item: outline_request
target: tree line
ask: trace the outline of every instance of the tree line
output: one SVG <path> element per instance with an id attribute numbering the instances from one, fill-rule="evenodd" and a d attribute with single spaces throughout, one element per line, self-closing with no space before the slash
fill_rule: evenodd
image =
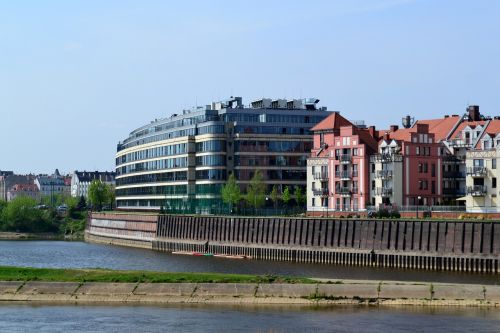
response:
<path id="1" fill-rule="evenodd" d="M 266 193 L 266 184 L 264 183 L 262 173 L 258 169 L 254 174 L 246 190 L 246 193 L 242 193 L 240 187 L 236 182 L 234 174 L 230 175 L 226 184 L 222 186 L 221 191 L 222 201 L 231 207 L 230 208 L 232 212 L 235 207 L 237 209 L 243 201 L 247 205 L 256 209 L 260 208 L 266 204 L 266 198 L 271 200 L 275 209 L 276 209 L 281 202 L 287 207 L 291 202 L 293 198 L 298 206 L 304 206 L 306 199 L 301 187 L 295 187 L 293 194 L 287 185 L 282 192 L 275 184 L 270 193 Z"/>

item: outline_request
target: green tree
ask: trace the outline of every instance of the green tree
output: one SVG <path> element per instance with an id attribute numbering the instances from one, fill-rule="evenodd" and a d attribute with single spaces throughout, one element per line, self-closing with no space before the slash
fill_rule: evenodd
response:
<path id="1" fill-rule="evenodd" d="M 281 194 L 276 185 L 274 185 L 270 194 L 270 197 L 273 202 L 274 207 L 276 210 L 279 201 L 281 198 Z"/>
<path id="2" fill-rule="evenodd" d="M 42 211 L 36 208 L 37 202 L 32 198 L 25 196 L 19 196 L 8 203 L 2 211 L 2 229 L 10 231 L 31 232 L 44 232 L 57 230 L 56 226 L 49 222 L 49 220 Z"/>
<path id="3" fill-rule="evenodd" d="M 231 174 L 226 184 L 222 186 L 221 190 L 221 194 L 223 202 L 229 205 L 232 212 L 233 207 L 237 205 L 240 202 L 241 198 L 241 194 L 239 186 L 236 182 L 236 180 L 234 174 Z"/>
<path id="4" fill-rule="evenodd" d="M 305 203 L 305 196 L 302 191 L 302 189 L 300 186 L 296 186 L 295 188 L 294 195 L 298 206 L 303 206 Z"/>
<path id="5" fill-rule="evenodd" d="M 115 202 L 116 198 L 115 189 L 113 186 L 106 184 L 107 189 L 108 203 L 110 207 L 111 211 L 115 206 Z"/>
<path id="6" fill-rule="evenodd" d="M 245 197 L 246 201 L 252 206 L 257 209 L 263 206 L 265 202 L 265 191 L 266 187 L 263 181 L 263 177 L 261 171 L 257 170 L 251 180 L 249 185 L 247 189 L 247 193 Z"/>
<path id="7" fill-rule="evenodd" d="M 93 180 L 89 187 L 88 194 L 89 200 L 92 206 L 92 210 L 98 210 L 98 211 L 102 210 L 103 205 L 109 202 L 109 190 L 107 185 L 99 180 Z"/>
<path id="8" fill-rule="evenodd" d="M 284 191 L 283 192 L 282 199 L 285 205 L 288 205 L 289 201 L 290 203 L 291 197 L 290 190 L 288 186 L 286 186 Z"/>
<path id="9" fill-rule="evenodd" d="M 80 196 L 78 203 L 76 207 L 76 208 L 78 211 L 82 211 L 86 209 L 87 205 L 85 197 L 83 196 L 84 195 Z"/>

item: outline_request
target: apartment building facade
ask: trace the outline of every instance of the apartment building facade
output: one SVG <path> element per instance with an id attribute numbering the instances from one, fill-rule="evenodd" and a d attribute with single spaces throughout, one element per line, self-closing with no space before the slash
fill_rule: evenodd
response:
<path id="1" fill-rule="evenodd" d="M 324 108 L 317 108 L 317 99 L 291 100 L 262 98 L 254 101 L 248 106 L 243 105 L 241 96 L 232 98 L 175 114 L 168 118 L 156 120 L 131 132 L 128 138 L 118 144 L 116 158 L 116 190 L 117 208 L 125 210 L 158 210 L 162 208 L 169 212 L 186 212 L 207 213 L 221 205 L 221 188 L 232 172 L 243 191 L 257 170 L 261 171 L 269 193 L 273 185 L 282 190 L 286 187 L 306 187 L 306 161 L 312 148 L 312 134 L 310 129 L 330 113 Z"/>

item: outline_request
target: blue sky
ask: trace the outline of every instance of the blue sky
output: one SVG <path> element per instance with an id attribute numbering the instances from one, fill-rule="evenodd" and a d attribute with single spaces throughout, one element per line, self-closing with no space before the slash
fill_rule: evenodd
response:
<path id="1" fill-rule="evenodd" d="M 126 137 L 130 131 L 156 118 L 164 117 L 195 105 L 202 105 L 232 95 L 244 96 L 244 103 L 259 97 L 316 97 L 331 110 L 338 110 L 351 120 L 362 119 L 381 128 L 396 123 L 407 113 L 420 119 L 463 113 L 467 104 L 480 104 L 483 114 L 500 115 L 500 2 L 492 0 L 458 1 L 432 0 L 266 1 L 0 1 L 0 170 L 48 173 L 57 168 L 65 172 L 76 170 L 113 170 L 116 143 Z"/>

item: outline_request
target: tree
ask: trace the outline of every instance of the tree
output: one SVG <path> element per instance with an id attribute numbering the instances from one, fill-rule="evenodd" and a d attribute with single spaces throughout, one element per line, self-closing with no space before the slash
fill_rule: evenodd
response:
<path id="1" fill-rule="evenodd" d="M 251 180 L 249 185 L 247 189 L 247 193 L 245 198 L 248 203 L 255 208 L 259 208 L 263 206 L 265 202 L 265 189 L 266 187 L 263 181 L 263 177 L 260 171 L 261 170 L 257 170 Z"/>
<path id="2" fill-rule="evenodd" d="M 295 188 L 294 195 L 298 206 L 303 206 L 305 203 L 305 197 L 300 186 L 296 186 Z"/>
<path id="3" fill-rule="evenodd" d="M 278 203 L 278 202 L 281 198 L 281 194 L 279 191 L 277 186 L 275 184 L 272 189 L 272 192 L 270 193 L 270 197 L 273 202 L 274 207 L 276 210 Z"/>
<path id="4" fill-rule="evenodd" d="M 232 212 L 233 207 L 239 203 L 241 199 L 241 194 L 239 186 L 236 182 L 236 180 L 234 174 L 231 174 L 226 184 L 222 186 L 221 190 L 221 194 L 223 202 L 229 205 Z"/>
<path id="5" fill-rule="evenodd" d="M 107 201 L 109 204 L 111 210 L 113 209 L 115 202 L 116 196 L 114 187 L 110 185 L 106 184 L 105 184 L 107 188 Z"/>
<path id="6" fill-rule="evenodd" d="M 93 180 L 89 186 L 88 195 L 93 210 L 96 209 L 99 211 L 102 210 L 103 204 L 109 202 L 109 193 L 108 186 L 104 183 L 99 180 Z"/>
<path id="7" fill-rule="evenodd" d="M 285 205 L 289 205 L 288 204 L 291 199 L 291 196 L 289 187 L 287 186 L 286 186 L 282 196 L 282 199 Z"/>
<path id="8" fill-rule="evenodd" d="M 42 211 L 36 208 L 37 202 L 32 198 L 25 196 L 20 196 L 9 202 L 2 211 L 2 227 L 4 230 L 25 232 L 38 232 L 53 231 L 57 229 L 54 225 L 50 223 Z"/>
<path id="9" fill-rule="evenodd" d="M 82 211 L 86 209 L 87 205 L 85 197 L 83 195 L 81 196 L 80 197 L 80 198 L 76 207 L 77 210 Z"/>

